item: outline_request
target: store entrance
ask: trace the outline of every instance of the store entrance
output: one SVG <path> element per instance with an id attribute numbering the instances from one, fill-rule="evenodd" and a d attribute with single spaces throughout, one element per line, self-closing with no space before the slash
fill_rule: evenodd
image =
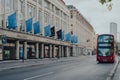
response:
<path id="1" fill-rule="evenodd" d="M 27 48 L 27 58 L 30 59 L 35 59 L 36 57 L 35 49 L 31 47 Z"/>
<path id="2" fill-rule="evenodd" d="M 6 60 L 15 60 L 16 59 L 15 56 L 15 47 L 11 46 L 13 47 L 9 46 L 4 46 L 3 49 L 3 59 Z"/>

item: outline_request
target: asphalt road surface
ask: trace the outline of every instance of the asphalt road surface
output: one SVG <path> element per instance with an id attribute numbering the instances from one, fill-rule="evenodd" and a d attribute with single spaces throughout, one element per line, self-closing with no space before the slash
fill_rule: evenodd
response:
<path id="1" fill-rule="evenodd" d="M 82 56 L 79 58 L 77 58 L 73 60 L 61 62 L 49 64 L 34 66 L 21 68 L 13 69 L 8 70 L 0 71 L 0 80 L 106 80 L 106 79 L 108 75 L 108 74 L 113 67 L 114 64 L 112 63 L 100 63 L 96 62 L 95 56 Z"/>

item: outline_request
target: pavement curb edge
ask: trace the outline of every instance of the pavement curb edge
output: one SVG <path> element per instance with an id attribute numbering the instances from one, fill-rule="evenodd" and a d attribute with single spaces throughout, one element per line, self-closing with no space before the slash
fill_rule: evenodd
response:
<path id="1" fill-rule="evenodd" d="M 118 67 L 119 61 L 120 60 L 119 57 L 117 57 L 116 62 L 113 68 L 108 75 L 107 79 L 105 80 L 112 80 L 115 74 Z"/>

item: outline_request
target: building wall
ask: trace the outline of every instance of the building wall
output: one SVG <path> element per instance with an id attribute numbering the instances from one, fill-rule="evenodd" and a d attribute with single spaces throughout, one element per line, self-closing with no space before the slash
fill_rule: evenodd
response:
<path id="1" fill-rule="evenodd" d="M 0 13 L 0 14 L 1 16 L 0 15 L 1 19 L 3 19 L 1 18 L 3 17 L 4 29 L 6 24 L 7 26 L 7 17 L 11 14 L 15 12 L 17 12 L 17 26 L 18 24 L 17 30 L 20 31 L 20 30 L 22 31 L 26 31 L 25 26 L 25 21 L 31 18 L 33 19 L 33 23 L 37 21 L 40 21 L 41 29 L 40 28 L 41 32 L 40 34 L 44 35 L 44 27 L 50 24 L 52 26 L 50 27 L 55 26 L 56 30 L 56 31 L 60 29 L 64 30 L 67 34 L 68 30 L 69 24 L 69 11 L 65 5 L 65 4 L 60 1 L 62 0 L 0 0 L 2 3 L 6 3 L 2 5 L 1 4 L 0 11 L 0 12 L 2 11 L 3 13 Z M 0 21 L 0 24 L 2 24 L 2 20 Z M 5 17 L 6 20 L 4 20 Z M 4 10 L 5 7 L 5 12 Z M 0 28 L 1 27 L 3 26 L 0 26 Z M 32 32 L 33 34 L 33 29 Z M 4 15 L 4 18 L 3 16 Z"/>
<path id="2" fill-rule="evenodd" d="M 61 54 L 68 55 L 69 55 L 69 52 L 67 50 L 65 53 L 65 49 L 69 50 L 70 47 L 71 49 L 71 43 L 70 43 L 63 41 L 57 39 L 57 35 L 56 32 L 61 29 L 66 33 L 70 31 L 68 31 L 69 25 L 69 11 L 66 6 L 64 2 L 60 0 L 0 0 L 0 37 L 4 36 L 2 35 L 6 36 L 7 40 L 7 43 L 5 44 L 0 44 L 4 48 L 2 53 L 0 53 L 0 60 L 5 59 L 21 59 L 21 54 L 25 59 L 30 58 L 44 58 L 45 52 L 47 51 L 45 48 L 46 46 L 49 47 L 49 57 L 54 57 L 54 55 L 51 55 L 55 53 L 54 49 L 57 47 L 55 46 L 59 47 L 59 57 Z M 38 34 L 34 34 L 34 31 L 33 26 L 32 27 L 32 31 L 30 32 L 26 32 L 26 21 L 31 18 L 32 18 L 33 22 L 32 25 L 36 22 L 39 21 L 40 21 L 40 33 Z M 17 28 L 15 29 L 9 29 L 7 28 L 8 24 L 8 16 L 16 12 L 17 16 Z M 55 37 L 45 37 L 44 34 L 44 27 L 48 26 L 46 25 L 50 25 L 51 27 L 55 26 Z M 61 51 L 61 47 L 64 47 L 64 50 L 63 48 L 61 53 L 60 51 Z M 31 48 L 32 50 L 32 51 L 30 50 Z"/>
<path id="3" fill-rule="evenodd" d="M 60 50 L 57 51 L 59 52 L 58 56 L 64 55 L 66 57 L 70 55 L 74 55 L 76 56 L 80 55 L 81 49 L 82 48 L 90 49 L 88 51 L 93 49 L 93 41 L 94 31 L 92 27 L 80 13 L 75 9 L 76 10 L 72 12 L 73 16 L 73 19 L 70 19 L 71 15 L 71 12 L 67 7 L 63 1 L 64 0 L 0 0 L 0 36 L 6 36 L 7 40 L 7 43 L 3 45 L 4 44 L 0 44 L 7 50 L 2 51 L 6 53 L 0 54 L 0 60 L 2 60 L 2 55 L 3 57 L 4 55 L 3 59 L 20 59 L 20 51 L 21 51 L 24 58 L 27 59 L 28 57 L 31 58 L 35 58 L 44 57 L 44 52 L 48 52 L 49 54 L 49 56 L 50 58 L 53 53 L 54 55 L 55 50 L 52 50 L 52 48 L 55 49 L 56 47 Z M 66 34 L 69 32 L 73 31 L 73 34 L 77 36 L 78 36 L 78 43 L 76 44 L 71 44 L 70 42 L 62 41 L 57 39 L 57 34 L 55 33 L 55 36 L 53 37 L 45 37 L 44 34 L 44 27 L 48 26 L 46 25 L 50 25 L 51 27 L 55 26 L 55 32 L 59 31 L 58 30 L 62 29 L 65 33 Z M 36 34 L 34 34 L 34 31 L 33 26 L 32 27 L 32 31 L 30 32 L 26 32 L 26 21 L 32 18 L 33 22 L 32 25 L 36 22 L 39 21 L 40 21 L 40 33 Z M 17 25 L 16 29 L 8 29 L 8 16 L 16 12 L 17 21 Z M 45 50 L 46 45 L 49 49 L 49 52 Z M 30 51 L 29 48 L 31 49 L 31 47 L 33 51 Z M 69 51 L 73 51 L 75 53 L 73 53 Z M 18 48 L 22 47 L 21 50 Z M 72 25 L 70 24 L 71 22 L 72 24 Z M 8 56 L 9 53 L 9 58 Z M 30 56 L 33 55 L 35 56 Z M 24 56 L 23 54 L 24 52 Z"/>
<path id="4" fill-rule="evenodd" d="M 73 33 L 73 35 L 77 35 L 78 37 L 78 45 L 83 48 L 87 48 L 89 50 L 94 50 L 95 47 L 94 42 L 95 44 L 94 40 L 95 42 L 95 32 L 92 26 L 91 27 L 91 23 L 90 25 L 89 23 L 80 13 L 73 5 L 68 5 L 68 9 L 70 10 L 70 31 L 74 32 Z"/>

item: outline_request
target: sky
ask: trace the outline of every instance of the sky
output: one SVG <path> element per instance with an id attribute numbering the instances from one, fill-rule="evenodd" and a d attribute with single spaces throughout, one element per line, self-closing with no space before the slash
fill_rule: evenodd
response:
<path id="1" fill-rule="evenodd" d="M 112 6 L 112 10 L 110 12 L 107 8 L 107 5 L 103 5 L 99 3 L 99 0 L 64 0 L 67 6 L 68 5 L 74 5 L 85 18 L 93 27 L 95 30 L 96 34 L 101 34 L 110 33 L 110 23 L 113 22 L 117 23 L 117 29 L 119 33 L 120 31 L 120 0 L 114 0 L 111 2 Z M 120 33 L 119 34 L 120 36 Z"/>

